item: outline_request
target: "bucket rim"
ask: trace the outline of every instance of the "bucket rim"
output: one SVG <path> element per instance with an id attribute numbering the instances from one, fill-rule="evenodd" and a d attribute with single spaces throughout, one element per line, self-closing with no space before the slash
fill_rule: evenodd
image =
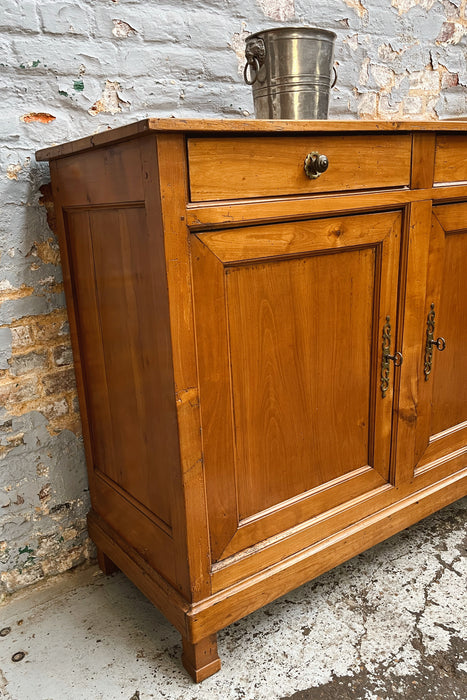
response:
<path id="1" fill-rule="evenodd" d="M 337 34 L 331 30 L 319 28 L 320 27 L 304 26 L 284 27 L 276 27 L 268 29 L 260 30 L 247 36 L 245 41 L 248 42 L 251 38 L 261 37 L 261 35 L 268 34 L 282 33 L 286 35 L 288 33 L 301 32 L 309 30 L 324 35 L 322 39 L 334 40 L 337 38 Z"/>

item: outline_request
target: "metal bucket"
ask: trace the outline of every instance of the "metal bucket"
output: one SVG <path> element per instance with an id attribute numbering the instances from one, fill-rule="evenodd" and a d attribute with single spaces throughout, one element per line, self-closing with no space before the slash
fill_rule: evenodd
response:
<path id="1" fill-rule="evenodd" d="M 330 89 L 334 86 L 337 76 L 333 67 L 336 33 L 326 30 L 307 27 L 279 28 L 257 32 L 247 37 L 245 53 L 247 62 L 244 71 L 245 82 L 252 86 L 256 119 L 327 119 Z M 333 69 L 335 76 L 331 85 L 331 78 Z"/>

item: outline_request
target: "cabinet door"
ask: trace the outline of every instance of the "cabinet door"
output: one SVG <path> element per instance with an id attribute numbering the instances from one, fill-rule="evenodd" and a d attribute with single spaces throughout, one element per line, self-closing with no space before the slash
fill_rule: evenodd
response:
<path id="1" fill-rule="evenodd" d="M 412 344 L 413 362 L 404 363 L 401 386 L 401 402 L 398 444 L 399 461 L 406 463 L 406 479 L 412 479 L 434 469 L 433 475 L 439 478 L 466 466 L 467 460 L 467 281 L 466 274 L 467 252 L 467 203 L 434 206 L 430 221 L 428 217 L 430 203 L 426 203 L 425 214 L 414 221 L 409 249 L 408 291 L 406 309 L 406 330 L 404 330 L 404 354 L 409 358 Z M 425 203 L 418 203 L 420 213 Z"/>
<path id="2" fill-rule="evenodd" d="M 392 349 L 396 319 L 401 213 L 392 212 L 269 225 L 200 234 L 191 238 L 199 372 L 203 449 L 213 561 L 224 558 L 327 510 L 389 484 L 393 366 L 388 384 L 381 389 L 382 332 L 392 326 Z"/>

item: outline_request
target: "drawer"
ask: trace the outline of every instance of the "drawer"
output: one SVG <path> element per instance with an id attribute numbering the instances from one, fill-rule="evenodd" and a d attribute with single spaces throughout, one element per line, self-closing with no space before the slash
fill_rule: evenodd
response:
<path id="1" fill-rule="evenodd" d="M 444 183 L 463 182 L 467 181 L 467 136 L 464 134 L 438 134 L 436 140 L 435 166 L 434 181 L 437 184 Z"/>
<path id="2" fill-rule="evenodd" d="M 411 136 L 406 134 L 384 135 L 309 135 L 303 136 L 260 136 L 188 138 L 188 154 L 191 201 L 196 202 L 201 201 L 294 195 L 408 186 L 410 181 L 411 155 Z M 304 160 L 311 151 L 328 156 L 329 168 L 316 179 L 309 179 L 304 172 Z"/>

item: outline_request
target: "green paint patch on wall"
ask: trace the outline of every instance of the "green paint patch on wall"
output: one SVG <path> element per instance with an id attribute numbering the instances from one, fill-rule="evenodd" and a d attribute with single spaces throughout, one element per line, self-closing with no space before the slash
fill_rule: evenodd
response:
<path id="1" fill-rule="evenodd" d="M 73 87 L 75 91 L 83 91 L 84 89 L 84 84 L 83 80 L 79 79 L 81 80 L 75 80 L 73 84 Z"/>
<path id="2" fill-rule="evenodd" d="M 32 549 L 28 547 L 30 546 L 27 545 L 23 548 L 19 548 L 19 554 L 23 554 L 26 553 L 31 554 L 35 551 Z"/>
<path id="3" fill-rule="evenodd" d="M 34 68 L 38 66 L 41 62 L 38 58 L 37 60 L 32 61 L 25 65 L 26 64 L 21 63 L 19 66 L 20 68 L 25 70 L 26 69 L 32 67 Z"/>

